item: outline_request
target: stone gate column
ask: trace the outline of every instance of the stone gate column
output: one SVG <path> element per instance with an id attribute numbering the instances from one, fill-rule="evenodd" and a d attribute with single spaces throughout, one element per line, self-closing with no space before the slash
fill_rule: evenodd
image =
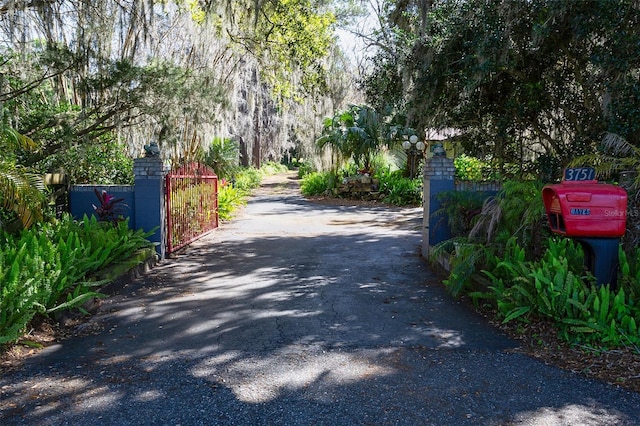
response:
<path id="1" fill-rule="evenodd" d="M 156 249 L 161 259 L 165 258 L 166 251 L 165 224 L 166 220 L 164 188 L 164 179 L 163 160 L 158 156 L 150 157 L 138 158 L 134 160 L 134 186 L 135 208 L 134 215 L 136 228 L 141 228 L 146 232 L 155 231 L 152 235 L 147 238 L 156 245 Z"/>
<path id="2" fill-rule="evenodd" d="M 423 171 L 423 230 L 422 253 L 422 257 L 428 257 L 430 253 L 430 247 L 451 238 L 451 234 L 446 217 L 432 218 L 433 213 L 440 208 L 440 203 L 436 197 L 439 193 L 455 190 L 454 180 L 455 170 L 453 159 L 446 158 L 445 156 L 435 156 L 426 160 Z"/>

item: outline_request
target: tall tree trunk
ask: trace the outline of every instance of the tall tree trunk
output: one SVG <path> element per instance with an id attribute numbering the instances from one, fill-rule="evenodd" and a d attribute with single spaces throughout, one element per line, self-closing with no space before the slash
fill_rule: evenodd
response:
<path id="1" fill-rule="evenodd" d="M 260 148 L 261 140 L 261 132 L 260 107 L 261 103 L 258 99 L 255 103 L 254 114 L 254 140 L 252 152 L 252 163 L 255 168 L 260 168 L 261 164 L 261 157 L 260 159 L 261 151 L 261 146 Z"/>
<path id="2" fill-rule="evenodd" d="M 249 167 L 250 165 L 249 157 L 248 152 L 247 145 L 245 142 L 243 137 L 239 138 L 240 161 L 240 162 L 243 167 Z"/>

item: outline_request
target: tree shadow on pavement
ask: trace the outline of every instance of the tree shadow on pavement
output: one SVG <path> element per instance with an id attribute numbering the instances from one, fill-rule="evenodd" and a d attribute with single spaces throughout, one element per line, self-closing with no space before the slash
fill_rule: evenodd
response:
<path id="1" fill-rule="evenodd" d="M 354 213 L 344 207 L 318 207 L 290 198 L 271 197 L 254 200 L 249 214 L 240 217 L 220 233 L 211 233 L 104 302 L 100 312 L 84 326 L 86 334 L 63 341 L 29 360 L 22 370 L 0 377 L 0 417 L 4 424 L 76 424 L 89 421 L 98 424 L 403 424 L 506 424 L 547 420 L 574 423 L 633 424 L 640 397 L 588 380 L 512 352 L 516 344 L 489 326 L 479 315 L 449 297 L 418 251 L 419 237 L 414 228 L 419 214 L 365 209 Z M 260 223 L 251 220 L 251 215 L 261 215 Z"/>

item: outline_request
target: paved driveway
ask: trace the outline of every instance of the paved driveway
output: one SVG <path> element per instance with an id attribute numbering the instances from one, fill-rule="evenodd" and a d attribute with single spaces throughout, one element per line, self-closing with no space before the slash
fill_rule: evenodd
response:
<path id="1" fill-rule="evenodd" d="M 421 210 L 326 206 L 306 202 L 280 177 L 269 180 L 237 218 L 160 265 L 103 304 L 99 313 L 82 328 L 85 336 L 72 338 L 31 358 L 23 370 L 0 377 L 0 424 L 61 425 L 506 425 L 625 425 L 640 424 L 640 394 L 632 393 L 549 366 L 511 351 L 517 346 L 468 309 L 447 296 L 437 278 L 419 255 L 421 242 Z"/>

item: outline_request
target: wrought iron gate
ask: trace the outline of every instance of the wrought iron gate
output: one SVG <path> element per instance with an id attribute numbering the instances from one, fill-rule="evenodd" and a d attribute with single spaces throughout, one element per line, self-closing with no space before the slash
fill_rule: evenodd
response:
<path id="1" fill-rule="evenodd" d="M 191 163 L 173 170 L 166 175 L 167 248 L 168 253 L 174 252 L 218 227 L 218 178 L 212 169 L 199 163 Z"/>

